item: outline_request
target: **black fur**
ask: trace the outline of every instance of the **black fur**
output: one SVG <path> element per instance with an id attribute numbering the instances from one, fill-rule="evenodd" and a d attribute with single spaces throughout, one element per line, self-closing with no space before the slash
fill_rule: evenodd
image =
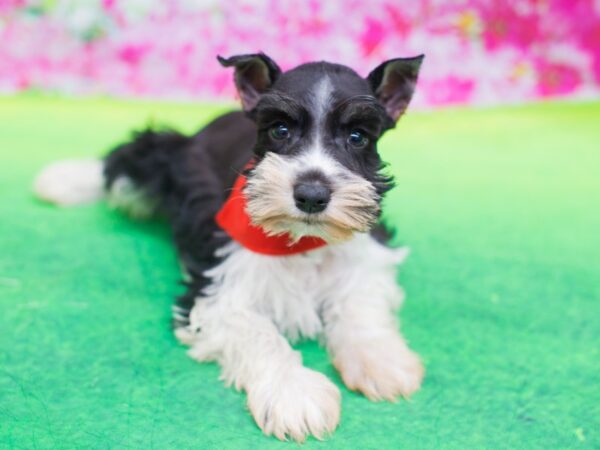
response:
<path id="1" fill-rule="evenodd" d="M 338 161 L 373 184 L 381 196 L 393 186 L 391 177 L 383 174 L 382 170 L 384 166 L 377 152 L 376 143 L 383 133 L 394 126 L 394 122 L 387 116 L 385 108 L 377 100 L 369 83 L 350 68 L 340 65 L 323 62 L 305 64 L 279 76 L 272 86 L 271 90 L 263 95 L 254 109 L 249 112 L 258 126 L 257 154 L 259 158 L 269 151 L 287 155 L 293 155 L 302 152 L 311 142 L 316 132 L 321 131 L 327 151 Z M 314 100 L 312 93 L 321 78 L 326 75 L 335 88 L 330 101 L 334 106 L 323 123 L 313 123 L 312 109 Z M 369 137 L 369 146 L 358 151 L 347 144 L 347 136 L 354 129 L 359 129 Z M 289 126 L 292 131 L 292 137 L 286 142 L 273 141 L 268 134 L 272 126 L 282 122 Z"/>
<path id="2" fill-rule="evenodd" d="M 223 65 L 236 67 L 235 79 L 245 111 L 228 113 L 216 119 L 197 134 L 189 137 L 170 130 L 146 130 L 135 135 L 133 140 L 112 150 L 105 160 L 106 187 L 108 191 L 119 177 L 126 176 L 149 197 L 157 202 L 157 212 L 165 215 L 171 225 L 180 257 L 190 276 L 187 292 L 176 301 L 181 313 L 174 326 L 188 325 L 187 316 L 197 297 L 208 283 L 204 272 L 219 262 L 214 252 L 230 240 L 214 221 L 215 215 L 223 205 L 235 180 L 253 156 L 258 164 L 267 152 L 291 155 L 301 152 L 311 144 L 314 134 L 319 132 L 326 151 L 345 167 L 372 183 L 380 197 L 392 187 L 392 178 L 382 173 L 383 164 L 377 152 L 376 144 L 380 136 L 395 125 L 394 109 L 400 101 L 404 107 L 410 99 L 421 59 L 392 60 L 392 65 L 381 64 L 366 80 L 347 67 L 323 62 L 305 64 L 284 74 L 267 55 L 257 54 L 218 59 Z M 333 87 L 326 117 L 317 124 L 314 118 L 314 87 L 326 75 Z M 274 140 L 268 132 L 278 123 L 285 123 L 291 129 L 291 137 L 284 142 Z M 348 141 L 348 134 L 357 129 L 369 139 L 364 147 L 354 148 Z M 381 225 L 372 230 L 377 240 L 386 240 L 389 236 Z M 394 101 L 391 111 L 388 101 Z"/>
<path id="3" fill-rule="evenodd" d="M 256 126 L 240 112 L 233 112 L 218 118 L 194 136 L 188 137 L 173 131 L 157 131 L 149 129 L 136 134 L 131 142 L 113 149 L 105 159 L 105 172 L 106 186 L 108 191 L 117 178 L 125 176 L 132 180 L 148 197 L 158 201 L 159 213 L 165 215 L 171 225 L 180 258 L 190 276 L 186 293 L 177 299 L 177 304 L 185 317 L 193 305 L 195 299 L 208 282 L 202 273 L 219 262 L 214 254 L 215 250 L 228 242 L 230 238 L 215 224 L 214 217 L 223 204 L 233 183 L 251 157 Z M 237 133 L 231 133 L 230 129 L 235 129 Z M 177 322 L 176 326 L 185 325 Z"/>

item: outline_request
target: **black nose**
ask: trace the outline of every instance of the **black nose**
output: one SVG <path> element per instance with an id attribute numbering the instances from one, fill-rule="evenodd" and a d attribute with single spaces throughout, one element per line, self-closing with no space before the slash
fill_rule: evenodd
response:
<path id="1" fill-rule="evenodd" d="M 321 212 L 326 209 L 331 197 L 331 191 L 329 187 L 319 182 L 306 182 L 297 184 L 294 188 L 294 198 L 297 208 L 306 213 L 312 214 Z"/>

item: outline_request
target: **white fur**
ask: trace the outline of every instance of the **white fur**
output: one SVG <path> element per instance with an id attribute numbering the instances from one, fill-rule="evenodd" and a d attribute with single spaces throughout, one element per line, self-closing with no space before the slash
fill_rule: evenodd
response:
<path id="1" fill-rule="evenodd" d="M 331 96 L 334 88 L 329 77 L 327 76 L 322 76 L 318 81 L 313 91 L 313 99 L 315 115 L 315 120 L 317 124 L 322 125 L 323 120 L 330 104 Z M 321 126 L 319 126 L 317 131 L 320 131 Z"/>
<path id="2" fill-rule="evenodd" d="M 226 260 L 206 274 L 213 280 L 204 297 L 199 298 L 190 315 L 191 326 L 185 333 L 179 332 L 191 346 L 190 355 L 200 361 L 217 360 L 222 368 L 222 380 L 248 393 L 248 405 L 257 423 L 266 434 L 272 434 L 282 439 L 286 436 L 301 442 L 309 433 L 320 438 L 334 429 L 339 421 L 340 401 L 338 388 L 323 375 L 303 367 L 300 355 L 291 348 L 283 335 L 291 338 L 324 336 L 328 347 L 349 386 L 362 391 L 372 398 L 392 398 L 398 395 L 407 395 L 419 385 L 421 371 L 419 362 L 406 347 L 397 330 L 395 311 L 403 298 L 395 280 L 395 267 L 406 257 L 406 250 L 389 250 L 365 234 L 358 234 L 350 242 L 325 247 L 305 254 L 283 257 L 273 257 L 253 253 L 232 242 L 221 251 Z"/>
<path id="3" fill-rule="evenodd" d="M 395 265 L 405 258 L 407 249 L 389 250 L 379 244 L 346 246 L 343 257 L 336 258 L 334 272 L 345 273 L 346 282 L 338 284 L 323 314 L 326 344 L 334 363 L 347 387 L 361 392 L 372 400 L 386 400 L 393 401 L 399 396 L 408 397 L 420 387 L 424 372 L 418 356 L 410 350 L 398 331 L 399 327 L 395 310 L 399 307 L 404 295 L 395 278 Z"/>
<path id="4" fill-rule="evenodd" d="M 40 199 L 62 206 L 72 206 L 94 202 L 102 198 L 104 194 L 103 183 L 103 161 L 92 159 L 75 159 L 61 161 L 53 163 L 43 169 L 34 182 L 33 190 Z"/>
<path id="5" fill-rule="evenodd" d="M 336 161 L 324 148 L 322 140 L 322 131 L 325 116 L 330 106 L 333 86 L 329 77 L 325 76 L 315 83 L 312 93 L 312 99 L 316 126 L 313 140 L 307 148 L 298 155 L 290 157 L 269 153 L 257 164 L 253 176 L 249 178 L 245 193 L 248 198 L 247 210 L 253 223 L 263 228 L 268 234 L 275 235 L 285 233 L 297 241 L 304 236 L 316 236 L 334 244 L 351 238 L 354 232 L 366 232 L 377 219 L 379 211 L 379 197 L 374 186 Z M 332 189 L 331 199 L 325 210 L 318 214 L 307 214 L 296 207 L 293 192 L 298 179 L 308 172 L 317 172 L 327 179 Z"/>
<path id="6" fill-rule="evenodd" d="M 361 177 L 353 173 L 324 152 L 320 146 L 316 145 L 312 148 L 295 157 L 285 157 L 269 152 L 257 166 L 253 175 L 248 180 L 245 192 L 248 199 L 247 210 L 254 224 L 262 227 L 269 234 L 289 233 L 294 239 L 299 239 L 303 236 L 318 236 L 330 242 L 339 242 L 352 236 L 354 231 L 363 232 L 372 226 L 379 211 L 378 196 L 373 185 Z M 330 203 L 322 213 L 309 215 L 299 210 L 295 205 L 293 194 L 293 186 L 302 174 L 311 171 L 319 171 L 331 182 L 332 192 Z"/>
<path id="7" fill-rule="evenodd" d="M 136 187 L 134 183 L 126 176 L 119 176 L 112 184 L 108 193 L 108 202 L 111 207 L 118 209 L 126 213 L 133 218 L 138 219 L 145 219 L 151 217 L 156 209 L 157 201 L 151 201 L 143 191 Z"/>

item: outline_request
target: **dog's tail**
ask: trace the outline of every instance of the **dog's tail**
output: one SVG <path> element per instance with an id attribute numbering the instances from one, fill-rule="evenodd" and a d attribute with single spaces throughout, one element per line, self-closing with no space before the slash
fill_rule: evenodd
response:
<path id="1" fill-rule="evenodd" d="M 54 163 L 43 169 L 35 181 L 33 189 L 36 195 L 41 199 L 60 206 L 72 206 L 91 203 L 106 197 L 110 205 L 127 213 L 132 217 L 141 219 L 150 217 L 158 210 L 178 200 L 172 198 L 178 195 L 181 175 L 187 165 L 186 148 L 192 139 L 172 131 L 147 129 L 133 134 L 133 139 L 115 148 L 103 159 L 67 160 Z"/>
<path id="2" fill-rule="evenodd" d="M 105 193 L 104 186 L 103 161 L 95 159 L 73 159 L 52 163 L 43 169 L 34 182 L 33 191 L 42 200 L 61 206 L 71 206 L 92 203 L 103 198 Z"/>

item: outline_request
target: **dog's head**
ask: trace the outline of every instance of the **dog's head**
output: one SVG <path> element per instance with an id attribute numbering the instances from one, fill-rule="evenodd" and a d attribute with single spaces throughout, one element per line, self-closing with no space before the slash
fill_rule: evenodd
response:
<path id="1" fill-rule="evenodd" d="M 383 164 L 377 151 L 377 141 L 385 131 L 393 127 L 408 105 L 413 94 L 423 56 L 389 60 L 379 66 L 365 79 L 346 66 L 322 62 L 304 64 L 284 74 L 273 60 L 261 53 L 218 59 L 224 67 L 235 67 L 235 81 L 245 112 L 257 123 L 258 135 L 255 150 L 256 164 L 249 173 L 245 193 L 247 197 L 247 211 L 253 223 L 261 227 L 269 234 L 289 233 L 295 241 L 304 236 L 318 236 L 329 242 L 345 241 L 356 232 L 367 232 L 379 218 L 381 197 L 392 185 L 392 178 L 382 173 Z"/>

